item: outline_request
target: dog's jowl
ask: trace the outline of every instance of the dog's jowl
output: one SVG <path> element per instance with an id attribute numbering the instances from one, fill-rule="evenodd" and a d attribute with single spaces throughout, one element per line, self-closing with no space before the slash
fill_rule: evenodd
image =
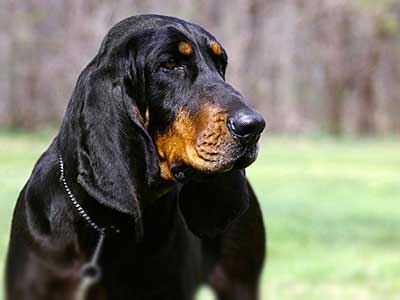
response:
<path id="1" fill-rule="evenodd" d="M 222 43 L 200 26 L 176 18 L 153 15 L 143 15 L 128 18 L 115 25 L 106 36 L 97 54 L 79 76 L 57 136 L 35 165 L 31 176 L 21 192 L 15 208 L 6 271 L 6 295 L 8 300 L 120 299 L 183 300 L 193 299 L 196 289 L 202 284 L 210 284 L 220 300 L 258 300 L 258 282 L 264 259 L 265 236 L 261 212 L 256 198 L 245 176 L 244 169 L 256 160 L 258 149 L 258 141 L 266 123 L 242 95 L 225 81 L 227 54 Z"/>

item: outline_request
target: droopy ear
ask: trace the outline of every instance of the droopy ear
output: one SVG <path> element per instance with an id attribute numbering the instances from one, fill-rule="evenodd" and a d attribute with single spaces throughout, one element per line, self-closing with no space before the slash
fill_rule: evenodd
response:
<path id="1" fill-rule="evenodd" d="M 197 182 L 192 181 L 184 185 L 181 191 L 179 204 L 182 213 L 190 230 L 197 235 L 201 237 L 213 237 L 222 232 L 233 222 L 245 212 L 249 205 L 249 201 L 248 188 L 243 170 L 233 170 L 226 173 L 213 176 L 209 179 Z"/>
<path id="2" fill-rule="evenodd" d="M 141 213 L 135 181 L 137 161 L 134 161 L 135 156 L 134 149 L 143 153 L 147 150 L 139 148 L 144 147 L 143 136 L 137 133 L 143 128 L 137 108 L 135 114 L 133 101 L 128 94 L 123 84 L 123 78 L 117 78 L 101 68 L 91 71 L 90 67 L 82 73 L 77 87 L 75 96 L 82 102 L 79 120 L 78 165 L 78 182 L 86 191 L 92 197 L 102 204 L 116 210 L 133 216 L 135 221 L 136 238 L 141 238 L 143 229 L 141 219 Z"/>

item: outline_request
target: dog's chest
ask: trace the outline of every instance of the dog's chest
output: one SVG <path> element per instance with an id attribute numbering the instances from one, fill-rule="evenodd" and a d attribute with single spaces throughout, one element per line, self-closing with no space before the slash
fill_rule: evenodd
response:
<path id="1" fill-rule="evenodd" d="M 187 229 L 184 223 L 178 222 L 178 226 L 174 226 L 173 234 L 169 236 L 160 244 L 158 249 L 156 243 L 148 248 L 138 248 L 131 244 L 117 243 L 109 244 L 105 250 L 104 255 L 103 279 L 101 286 L 106 290 L 107 299 L 128 299 L 130 296 L 137 300 L 144 299 L 160 300 L 171 299 L 177 300 L 182 299 L 190 299 L 190 295 L 200 283 L 202 278 L 202 256 L 201 241 L 190 232 Z"/>

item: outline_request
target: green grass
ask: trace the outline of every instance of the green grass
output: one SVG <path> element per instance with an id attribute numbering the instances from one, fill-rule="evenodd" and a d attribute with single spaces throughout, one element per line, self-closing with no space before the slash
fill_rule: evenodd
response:
<path id="1" fill-rule="evenodd" d="M 400 300 L 400 143 L 399 139 L 335 140 L 323 138 L 270 137 L 264 140 L 258 161 L 248 169 L 248 175 L 260 200 L 268 229 L 268 260 L 262 280 L 262 299 L 295 300 Z M 50 142 L 51 134 L 47 133 L 29 135 L 18 132 L 0 132 L 0 267 L 4 269 L 4 261 L 8 239 L 9 226 L 13 207 L 19 191 L 29 176 L 35 161 Z"/>

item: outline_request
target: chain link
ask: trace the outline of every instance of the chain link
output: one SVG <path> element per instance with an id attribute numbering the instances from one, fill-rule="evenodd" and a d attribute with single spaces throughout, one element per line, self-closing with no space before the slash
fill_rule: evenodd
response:
<path id="1" fill-rule="evenodd" d="M 99 233 L 99 238 L 96 247 L 92 256 L 89 262 L 83 265 L 80 272 L 80 282 L 75 295 L 75 300 L 85 300 L 91 287 L 95 284 L 98 283 L 102 276 L 100 267 L 98 262 L 104 242 L 105 238 L 105 228 L 98 226 L 89 216 L 78 202 L 74 196 L 67 183 L 65 178 L 64 167 L 64 163 L 61 155 L 59 155 L 60 180 L 63 185 L 68 197 L 71 201 L 79 213 L 83 218 L 95 231 Z M 116 230 L 117 233 L 120 230 Z"/>

